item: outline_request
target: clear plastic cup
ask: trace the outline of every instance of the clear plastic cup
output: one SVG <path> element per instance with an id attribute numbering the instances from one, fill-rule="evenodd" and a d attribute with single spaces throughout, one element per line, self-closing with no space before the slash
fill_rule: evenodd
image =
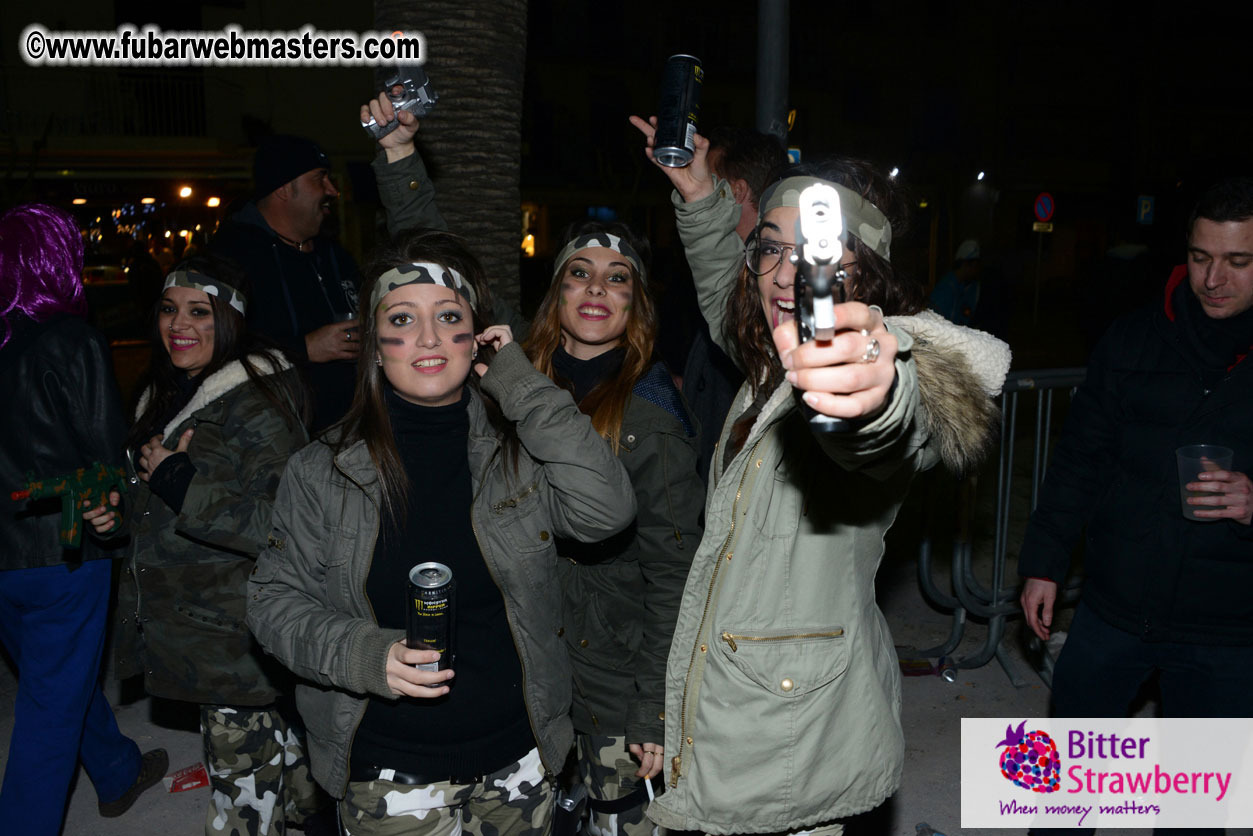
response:
<path id="1" fill-rule="evenodd" d="M 1202 522 L 1215 522 L 1215 519 L 1200 518 L 1195 515 L 1198 510 L 1214 510 L 1222 506 L 1194 506 L 1188 504 L 1187 498 L 1213 495 L 1209 491 L 1188 491 L 1186 484 L 1197 481 L 1200 473 L 1232 469 L 1233 451 L 1229 448 L 1216 445 L 1198 444 L 1184 446 L 1177 449 L 1176 453 L 1180 485 L 1181 506 L 1184 518 Z"/>

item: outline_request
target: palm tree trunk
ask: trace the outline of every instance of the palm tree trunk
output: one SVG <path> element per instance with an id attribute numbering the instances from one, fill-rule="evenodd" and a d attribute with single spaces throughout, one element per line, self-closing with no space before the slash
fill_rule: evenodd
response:
<path id="1" fill-rule="evenodd" d="M 421 32 L 426 40 L 429 58 L 424 67 L 440 100 L 430 115 L 423 120 L 418 137 L 419 148 L 430 169 L 437 190 L 439 206 L 450 230 L 466 238 L 486 269 L 496 295 L 517 310 L 520 302 L 519 262 L 521 237 L 520 178 L 521 105 L 526 51 L 527 0 L 375 0 L 376 30 Z"/>

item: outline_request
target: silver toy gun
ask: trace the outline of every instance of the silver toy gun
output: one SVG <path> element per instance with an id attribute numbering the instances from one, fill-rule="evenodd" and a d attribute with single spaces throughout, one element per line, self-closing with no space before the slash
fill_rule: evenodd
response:
<path id="1" fill-rule="evenodd" d="M 843 233 L 843 220 L 838 193 L 828 184 L 815 184 L 804 189 L 800 194 L 796 236 L 797 246 L 790 258 L 796 266 L 796 318 L 799 344 L 813 340 L 831 341 L 835 334 L 834 304 L 845 302 L 845 273 L 841 266 L 843 249 L 840 238 Z M 850 421 L 817 413 L 800 399 L 797 389 L 798 402 L 813 431 L 827 433 L 852 431 L 853 426 Z"/>
<path id="2" fill-rule="evenodd" d="M 430 81 L 421 66 L 398 66 L 393 74 L 384 81 L 382 88 L 392 103 L 397 115 L 386 124 L 379 124 L 373 117 L 367 122 L 362 122 L 362 127 L 377 140 L 392 132 L 399 124 L 398 114 L 400 110 L 408 110 L 420 119 L 428 114 L 440 97 L 431 87 Z"/>

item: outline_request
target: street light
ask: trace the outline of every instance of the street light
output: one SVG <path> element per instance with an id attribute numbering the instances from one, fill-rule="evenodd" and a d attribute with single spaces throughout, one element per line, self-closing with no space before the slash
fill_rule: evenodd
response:
<path id="1" fill-rule="evenodd" d="M 182 198 L 189 198 L 192 194 L 192 188 L 189 186 L 182 186 L 179 191 L 179 196 Z"/>
<path id="2" fill-rule="evenodd" d="M 977 175 L 977 181 L 981 181 L 984 180 L 985 175 L 985 171 L 979 171 Z"/>
<path id="3" fill-rule="evenodd" d="M 889 173 L 889 178 L 895 178 L 899 173 L 899 167 L 893 167 Z"/>

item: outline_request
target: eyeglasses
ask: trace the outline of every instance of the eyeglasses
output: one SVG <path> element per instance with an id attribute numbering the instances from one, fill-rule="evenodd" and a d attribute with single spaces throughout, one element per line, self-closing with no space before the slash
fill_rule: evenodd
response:
<path id="1" fill-rule="evenodd" d="M 778 268 L 784 257 L 790 257 L 795 251 L 795 245 L 757 239 L 751 242 L 745 250 L 745 261 L 750 272 L 757 276 L 769 274 Z"/>
<path id="2" fill-rule="evenodd" d="M 745 252 L 745 262 L 750 272 L 756 276 L 763 276 L 771 273 L 779 267 L 785 257 L 790 258 L 796 250 L 796 245 L 766 240 L 754 239 L 747 246 Z M 847 274 L 857 264 L 856 260 L 840 263 L 840 269 Z"/>

